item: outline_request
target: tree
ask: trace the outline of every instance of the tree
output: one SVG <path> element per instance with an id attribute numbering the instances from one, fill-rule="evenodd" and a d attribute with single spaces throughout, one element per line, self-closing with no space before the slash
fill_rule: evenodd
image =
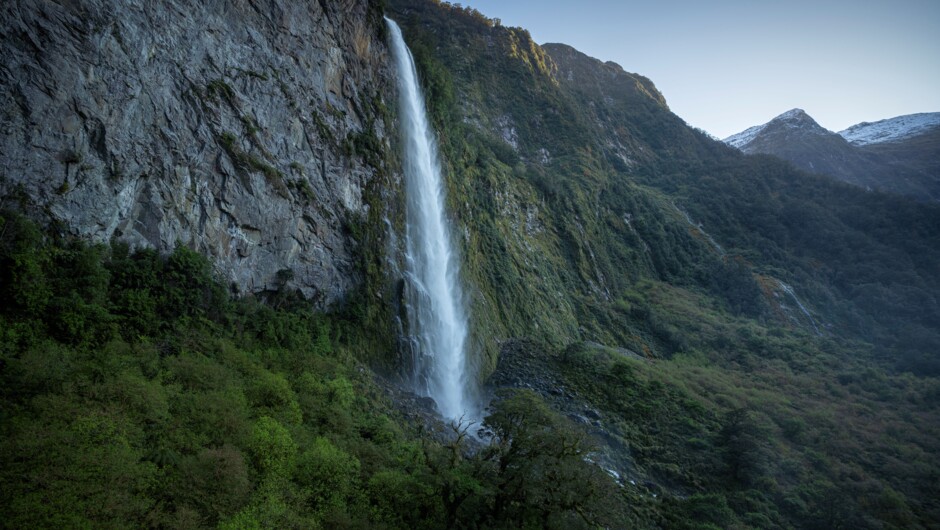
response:
<path id="1" fill-rule="evenodd" d="M 720 444 L 724 448 L 725 460 L 730 480 L 738 484 L 746 486 L 754 484 L 760 477 L 764 475 L 769 462 L 767 451 L 766 434 L 747 409 L 740 408 L 727 413 L 724 419 L 724 426 L 720 433 Z"/>
<path id="2" fill-rule="evenodd" d="M 484 432 L 493 439 L 480 457 L 491 465 L 489 471 L 495 484 L 492 516 L 496 527 L 516 527 L 567 528 L 603 526 L 605 515 L 604 500 L 613 487 L 612 480 L 597 466 L 589 462 L 592 447 L 585 434 L 564 418 L 551 410 L 537 393 L 529 390 L 506 390 L 498 392 L 492 413 L 483 422 Z"/>

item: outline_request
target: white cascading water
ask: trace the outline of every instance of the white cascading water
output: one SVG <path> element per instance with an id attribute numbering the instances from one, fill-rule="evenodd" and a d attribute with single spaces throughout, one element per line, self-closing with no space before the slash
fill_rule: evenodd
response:
<path id="1" fill-rule="evenodd" d="M 390 34 L 392 53 L 398 73 L 399 109 L 406 191 L 406 274 L 408 285 L 406 296 L 410 330 L 415 351 L 413 376 L 417 392 L 434 399 L 443 417 L 456 420 L 470 413 L 466 352 L 468 332 L 468 320 L 464 305 L 457 257 L 452 249 L 448 221 L 444 209 L 444 191 L 435 138 L 430 128 L 413 58 L 396 23 L 386 17 Z"/>

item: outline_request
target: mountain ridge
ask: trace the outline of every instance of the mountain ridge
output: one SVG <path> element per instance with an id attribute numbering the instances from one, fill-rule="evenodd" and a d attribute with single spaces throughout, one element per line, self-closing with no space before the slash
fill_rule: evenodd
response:
<path id="1" fill-rule="evenodd" d="M 801 109 L 793 109 L 774 118 L 765 124 L 754 126 L 724 139 L 723 142 L 747 154 L 760 153 L 774 155 L 789 161 L 804 170 L 824 174 L 867 189 L 877 189 L 930 201 L 940 200 L 940 113 L 923 113 L 896 117 L 871 123 L 863 122 L 852 126 L 838 133 L 823 128 Z"/>
<path id="2" fill-rule="evenodd" d="M 852 143 L 861 146 L 889 142 L 896 142 L 908 138 L 928 133 L 932 129 L 940 128 L 940 111 L 931 113 L 919 113 L 906 115 L 870 122 L 862 122 L 849 127 L 838 133 Z"/>
<path id="3" fill-rule="evenodd" d="M 33 79 L 84 80 L 87 67 L 2 78 L 16 135 L 0 155 L 40 159 L 40 164 L 4 164 L 16 184 L 0 188 L 0 292 L 0 462 L 0 517 L 13 527 L 437 528 L 933 528 L 940 519 L 938 495 L 940 335 L 940 207 L 806 173 L 775 156 L 745 154 L 690 127 L 669 109 L 651 81 L 562 45 L 538 46 L 525 29 L 504 27 L 471 8 L 434 0 L 370 2 L 219 0 L 192 11 L 172 0 L 156 0 L 143 7 L 111 1 L 112 15 L 86 24 L 93 41 L 120 47 L 125 22 L 136 26 L 135 39 L 163 38 L 163 27 L 138 23 L 143 14 L 224 42 L 304 37 L 309 53 L 263 55 L 250 72 L 219 71 L 183 46 L 154 47 L 151 64 L 203 64 L 197 86 L 206 100 L 162 129 L 141 118 L 106 122 L 105 134 L 78 134 L 77 152 L 54 162 L 22 140 L 56 130 L 56 120 L 26 120 L 22 108 L 45 110 L 41 92 L 16 90 Z M 435 404 L 398 384 L 413 362 L 401 270 L 402 200 L 393 71 L 387 69 L 382 14 L 398 22 L 413 54 L 441 155 L 447 213 L 471 315 L 468 361 L 477 365 L 488 407 L 483 417 L 447 426 L 434 415 Z M 232 191 L 261 211 L 283 204 L 295 213 L 262 221 L 264 249 L 292 239 L 285 217 L 311 224 L 326 242 L 316 272 L 341 262 L 341 279 L 321 278 L 313 287 L 340 283 L 332 304 L 297 289 L 289 260 L 308 258 L 307 247 L 272 253 L 258 276 L 272 277 L 269 296 L 232 287 L 213 232 L 194 230 L 187 246 L 129 248 L 126 241 L 87 237 L 96 225 L 66 213 L 72 196 L 57 172 L 65 165 L 72 192 L 108 204 L 116 187 L 137 177 L 104 175 L 96 153 L 123 153 L 115 140 L 141 130 L 142 144 L 188 153 L 192 126 L 220 133 L 203 147 L 218 167 L 194 162 L 188 182 L 175 157 L 140 158 L 155 169 L 148 181 L 162 201 L 127 219 L 170 236 L 192 228 Z M 17 0 L 5 12 L 13 29 L 0 37 L 25 64 L 58 56 L 80 63 L 100 56 L 73 52 L 70 37 L 45 39 L 38 53 L 16 24 L 71 8 L 70 17 L 43 17 L 37 26 L 65 32 L 102 6 L 91 0 L 65 4 Z M 204 9 L 224 14 L 211 18 L 213 32 L 201 32 Z M 774 128 L 792 136 L 803 115 Z M 166 112 L 187 92 L 167 89 Z M 205 201 L 189 209 L 193 183 Z M 45 223 L 39 228 L 18 212 L 21 208 Z M 281 67 L 258 78 L 269 61 Z"/>
<path id="4" fill-rule="evenodd" d="M 770 121 L 762 125 L 753 126 L 741 132 L 725 138 L 723 142 L 742 150 L 762 132 L 768 127 L 776 125 L 792 128 L 807 128 L 816 131 L 826 131 L 819 124 L 802 109 L 794 108 L 777 116 Z"/>

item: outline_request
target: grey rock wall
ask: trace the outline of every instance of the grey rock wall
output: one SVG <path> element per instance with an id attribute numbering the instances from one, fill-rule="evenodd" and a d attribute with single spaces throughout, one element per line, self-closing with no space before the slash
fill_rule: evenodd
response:
<path id="1" fill-rule="evenodd" d="M 169 252 L 179 241 L 212 257 L 221 275 L 244 293 L 277 289 L 286 280 L 322 306 L 341 300 L 358 281 L 354 263 L 355 244 L 349 226 L 365 219 L 369 209 L 362 192 L 376 179 L 377 171 L 355 152 L 351 139 L 370 137 L 387 150 L 386 127 L 380 111 L 393 88 L 380 13 L 365 0 L 326 1 L 278 0 L 83 0 L 59 3 L 46 0 L 6 0 L 0 11 L 0 195 L 25 192 L 35 209 L 77 235 L 97 241 L 120 240 Z"/>

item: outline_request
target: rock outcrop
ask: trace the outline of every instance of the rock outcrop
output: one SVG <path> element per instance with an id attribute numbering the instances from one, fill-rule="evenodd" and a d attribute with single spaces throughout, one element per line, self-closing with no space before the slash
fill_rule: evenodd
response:
<path id="1" fill-rule="evenodd" d="M 1 197 L 18 196 L 34 210 L 75 235 L 99 241 L 119 240 L 168 252 L 179 242 L 211 256 L 225 279 L 242 293 L 295 287 L 324 307 L 341 299 L 357 284 L 355 226 L 364 220 L 370 206 L 363 193 L 379 176 L 375 153 L 387 150 L 384 104 L 393 87 L 380 11 L 367 0 L 333 2 L 273 0 L 215 0 L 210 2 L 94 0 L 60 3 L 44 0 L 16 0 L 3 3 L 0 25 L 0 99 Z"/>

